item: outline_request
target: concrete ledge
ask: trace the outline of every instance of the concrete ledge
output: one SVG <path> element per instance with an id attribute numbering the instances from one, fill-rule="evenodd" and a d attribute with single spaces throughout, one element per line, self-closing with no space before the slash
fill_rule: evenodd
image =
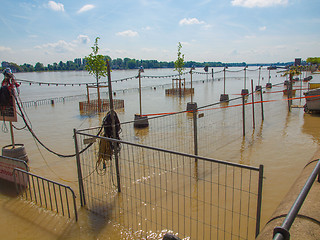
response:
<path id="1" fill-rule="evenodd" d="M 319 203 L 320 195 L 320 184 L 316 180 L 313 185 L 299 212 L 297 217 L 294 222 L 290 230 L 291 239 L 319 240 L 320 236 L 320 201 Z M 257 240 L 268 240 L 272 239 L 273 235 L 273 229 L 277 226 L 281 226 L 286 216 L 314 168 L 317 162 L 316 160 L 320 158 L 320 148 L 313 157 L 311 161 L 307 164 L 295 182 L 274 213 L 257 238 Z"/>

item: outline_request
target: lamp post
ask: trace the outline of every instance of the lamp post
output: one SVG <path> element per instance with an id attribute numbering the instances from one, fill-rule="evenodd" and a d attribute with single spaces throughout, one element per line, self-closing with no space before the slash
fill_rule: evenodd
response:
<path id="1" fill-rule="evenodd" d="M 141 72 L 144 72 L 143 66 L 142 65 L 139 69 L 138 73 L 139 85 L 139 106 L 140 114 L 135 114 L 134 119 L 134 127 L 137 128 L 144 128 L 149 126 L 148 119 L 148 117 L 142 115 L 142 102 L 141 85 Z"/>
<path id="2" fill-rule="evenodd" d="M 225 89 L 226 87 L 226 79 L 225 75 L 226 69 L 229 67 L 225 66 L 223 70 L 224 72 L 224 90 L 223 94 L 220 95 L 220 102 L 224 102 L 229 101 L 229 97 L 225 90 L 227 89 Z"/>
<path id="3" fill-rule="evenodd" d="M 185 110 L 190 111 L 195 111 L 193 110 L 197 109 L 197 103 L 195 102 L 193 102 L 193 92 L 192 77 L 192 72 L 195 68 L 196 67 L 192 66 L 189 73 L 190 73 L 191 83 L 191 102 L 188 102 L 187 105 L 187 109 Z"/>
<path id="4" fill-rule="evenodd" d="M 269 69 L 268 83 L 266 83 L 266 88 L 272 88 L 272 85 L 270 81 L 271 78 L 270 73 L 271 69 L 271 65 L 269 68 Z"/>
<path id="5" fill-rule="evenodd" d="M 262 86 L 260 84 L 261 71 L 262 65 L 261 67 L 260 65 L 259 70 L 258 85 L 257 85 L 255 90 L 257 91 L 261 91 L 262 90 Z"/>
<path id="6" fill-rule="evenodd" d="M 248 89 L 246 87 L 246 70 L 248 67 L 249 66 L 245 66 L 244 71 L 244 89 L 242 89 L 241 94 L 242 95 L 248 95 L 249 93 Z"/>

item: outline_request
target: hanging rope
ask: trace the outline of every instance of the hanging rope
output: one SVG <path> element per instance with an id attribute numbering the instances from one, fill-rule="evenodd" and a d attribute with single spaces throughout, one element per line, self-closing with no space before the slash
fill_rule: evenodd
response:
<path id="1" fill-rule="evenodd" d="M 65 83 L 49 82 L 45 82 L 29 80 L 21 79 L 16 79 L 18 82 L 23 83 L 21 82 L 29 83 L 29 85 L 36 84 L 40 86 L 48 86 L 52 85 L 59 86 L 77 86 L 88 85 L 92 86 L 96 85 L 96 83 L 90 82 L 72 83 Z M 128 77 L 121 79 L 113 80 L 110 82 L 120 82 L 134 79 L 136 77 Z M 98 82 L 101 84 L 107 84 L 108 82 L 106 81 L 104 82 Z"/>
<path id="2" fill-rule="evenodd" d="M 59 157 L 64 158 L 68 158 L 76 156 L 76 154 L 71 154 L 67 155 L 65 154 L 61 154 L 52 150 L 48 147 L 37 137 L 32 128 L 28 122 L 25 115 L 23 111 L 20 103 L 15 94 L 14 96 L 19 110 L 22 118 L 24 122 L 25 123 L 27 128 L 35 140 L 43 147 L 48 151 L 53 154 Z M 81 154 L 86 151 L 89 147 L 91 147 L 93 143 L 92 143 L 78 153 Z M 97 135 L 97 136 L 100 134 L 101 130 L 102 129 L 100 129 Z"/>

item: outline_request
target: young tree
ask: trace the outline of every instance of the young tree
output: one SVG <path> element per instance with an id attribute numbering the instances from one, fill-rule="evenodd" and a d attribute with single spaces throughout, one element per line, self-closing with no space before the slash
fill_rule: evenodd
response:
<path id="1" fill-rule="evenodd" d="M 92 53 L 87 57 L 85 57 L 86 63 L 85 69 L 92 75 L 96 78 L 97 83 L 97 87 L 99 83 L 99 79 L 102 77 L 106 77 L 107 75 L 107 68 L 104 56 L 98 54 L 99 49 L 98 44 L 99 37 L 98 36 L 95 40 L 95 43 L 93 47 L 91 47 L 92 49 Z"/>
<path id="2" fill-rule="evenodd" d="M 179 76 L 179 79 L 181 79 L 181 76 L 183 72 L 185 63 L 184 62 L 184 54 L 181 54 L 181 50 L 182 46 L 180 42 L 178 44 L 178 51 L 177 55 L 178 57 L 176 61 L 175 60 L 174 65 L 175 69 L 174 70 L 178 72 Z"/>

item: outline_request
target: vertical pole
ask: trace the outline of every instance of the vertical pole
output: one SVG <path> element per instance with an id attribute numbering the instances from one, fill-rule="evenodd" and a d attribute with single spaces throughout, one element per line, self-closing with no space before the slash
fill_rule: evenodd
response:
<path id="1" fill-rule="evenodd" d="M 225 93 L 226 81 L 225 83 L 226 80 L 225 75 L 226 69 L 225 66 L 223 72 L 224 70 L 224 95 Z"/>
<path id="2" fill-rule="evenodd" d="M 264 121 L 264 115 L 263 100 L 263 91 L 262 88 L 260 92 L 261 102 L 261 109 L 262 121 Z"/>
<path id="3" fill-rule="evenodd" d="M 244 89 L 246 89 L 246 66 L 244 69 Z"/>
<path id="4" fill-rule="evenodd" d="M 100 91 L 98 79 L 98 75 L 96 78 L 97 78 L 97 89 L 98 103 L 98 112 L 101 112 L 101 104 L 100 95 Z"/>
<path id="5" fill-rule="evenodd" d="M 243 136 L 245 136 L 245 95 L 242 95 L 242 109 L 243 123 Z"/>
<path id="6" fill-rule="evenodd" d="M 260 86 L 260 82 L 261 70 L 261 65 L 259 68 L 259 73 L 258 82 L 258 86 Z"/>
<path id="7" fill-rule="evenodd" d="M 289 112 L 291 112 L 292 98 L 292 80 L 293 76 L 290 72 L 289 77 L 289 84 L 287 86 L 287 90 L 288 106 Z"/>
<path id="8" fill-rule="evenodd" d="M 107 66 L 108 83 L 109 95 L 110 106 L 111 116 L 111 123 L 113 135 L 113 139 L 116 139 L 115 116 L 114 118 L 114 108 L 112 94 L 112 93 L 111 74 L 109 62 L 110 61 L 106 60 Z M 119 166 L 118 151 L 118 147 L 117 142 L 115 142 L 113 141 L 112 143 L 114 147 L 115 163 L 117 179 L 117 182 L 118 192 L 121 192 L 120 175 Z"/>
<path id="9" fill-rule="evenodd" d="M 257 205 L 256 222 L 256 238 L 260 232 L 260 227 L 261 215 L 262 197 L 263 178 L 264 167 L 265 166 L 261 165 L 259 167 L 259 176 L 258 193 Z"/>
<path id="10" fill-rule="evenodd" d="M 193 90 L 192 79 L 192 67 L 190 71 L 191 85 L 191 103 L 193 103 L 193 95 L 192 88 Z"/>
<path id="11" fill-rule="evenodd" d="M 13 126 L 11 120 L 10 123 L 10 131 L 11 135 L 12 147 L 15 148 L 15 143 L 13 130 Z"/>
<path id="12" fill-rule="evenodd" d="M 318 183 L 320 183 L 320 171 L 319 169 L 318 176 Z M 318 163 L 320 160 L 320 159 L 318 159 Z"/>
<path id="13" fill-rule="evenodd" d="M 86 203 L 84 191 L 83 180 L 81 166 L 79 150 L 78 146 L 77 135 L 76 129 L 73 129 L 74 135 L 75 148 L 76 156 L 77 170 L 78 176 L 79 192 L 80 196 L 80 200 L 81 206 L 87 205 L 86 204 Z"/>
<path id="14" fill-rule="evenodd" d="M 214 80 L 214 71 L 212 67 L 212 80 Z"/>
<path id="15" fill-rule="evenodd" d="M 253 83 L 253 79 L 251 79 L 251 85 L 252 99 L 252 108 L 253 122 L 253 129 L 255 129 L 255 112 L 254 109 L 255 111 L 254 106 L 255 103 L 254 102 L 254 98 Z"/>
<path id="16" fill-rule="evenodd" d="M 197 110 L 195 107 L 193 110 L 193 115 L 194 131 L 194 155 L 198 155 L 198 138 L 197 123 Z M 197 162 L 197 159 L 195 159 L 195 162 Z"/>
<path id="17" fill-rule="evenodd" d="M 140 111 L 140 118 L 142 115 L 142 107 L 141 92 L 141 72 L 139 68 L 139 76 L 138 74 L 139 78 L 139 97 Z"/>
<path id="18" fill-rule="evenodd" d="M 88 84 L 86 84 L 87 92 L 87 99 L 88 105 L 90 103 L 89 90 Z"/>

